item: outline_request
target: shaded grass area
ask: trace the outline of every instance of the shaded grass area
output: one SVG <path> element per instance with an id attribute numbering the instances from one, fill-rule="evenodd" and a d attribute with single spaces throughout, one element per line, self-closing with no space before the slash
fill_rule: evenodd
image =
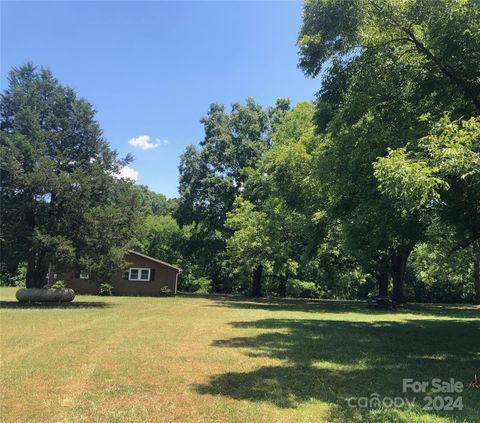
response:
<path id="1" fill-rule="evenodd" d="M 239 400 L 266 401 L 283 408 L 295 408 L 303 403 L 317 400 L 333 404 L 329 417 L 341 421 L 354 421 L 356 412 L 348 406 L 347 399 L 354 397 L 362 397 L 377 393 L 382 397 L 416 397 L 424 406 L 423 395 L 402 393 L 402 378 L 409 378 L 422 381 L 429 381 L 436 377 L 448 381 L 452 377 L 467 384 L 480 369 L 480 327 L 478 321 L 462 321 L 422 320 L 411 322 L 378 321 L 372 322 L 349 322 L 330 320 L 264 319 L 253 322 L 233 322 L 232 327 L 266 329 L 267 333 L 251 337 L 237 337 L 215 341 L 213 345 L 224 348 L 243 348 L 247 356 L 254 357 L 262 356 L 282 360 L 285 364 L 278 366 L 263 366 L 250 372 L 230 372 L 214 377 L 207 384 L 196 386 L 200 393 L 227 395 Z M 473 422 L 480 422 L 480 390 L 463 392 L 465 409 L 457 413 L 447 412 L 437 414 Z M 371 412 L 356 417 L 362 421 L 385 421 L 391 413 L 377 413 L 377 418 L 373 419 Z"/>
<path id="2" fill-rule="evenodd" d="M 226 296 L 161 298 L 95 297 L 81 296 L 68 305 L 49 305 L 15 306 L 13 289 L 0 288 L 1 362 L 1 421 L 109 421 L 130 422 L 145 421 L 308 422 L 480 422 L 480 389 L 466 389 L 462 394 L 464 409 L 455 411 L 423 411 L 423 395 L 402 392 L 402 378 L 411 378 L 421 381 L 453 378 L 467 384 L 480 374 L 480 308 L 472 306 L 415 305 L 388 311 L 367 308 L 365 304 L 352 302 L 257 300 Z M 393 409 L 362 409 L 349 407 L 347 401 L 351 397 L 369 396 L 374 393 L 391 397 L 416 395 L 418 403 L 413 408 Z"/>
<path id="3" fill-rule="evenodd" d="M 457 318 L 480 318 L 480 307 L 469 305 L 435 304 L 414 304 L 402 305 L 386 309 L 371 307 L 364 301 L 310 300 L 293 299 L 241 298 L 234 296 L 214 296 L 215 303 L 210 306 L 215 307 L 226 307 L 248 309 L 255 309 L 284 312 L 287 311 L 297 311 L 309 313 L 358 313 L 372 315 L 383 315 L 387 312 L 391 315 L 401 316 L 410 314 L 440 317 Z"/>
<path id="4" fill-rule="evenodd" d="M 75 309 L 96 308 L 100 308 L 111 307 L 113 304 L 99 301 L 78 301 L 66 303 L 55 302 L 47 303 L 40 303 L 32 302 L 34 303 L 21 302 L 15 301 L 0 301 L 0 309 L 36 309 L 40 310 L 47 309 Z"/>

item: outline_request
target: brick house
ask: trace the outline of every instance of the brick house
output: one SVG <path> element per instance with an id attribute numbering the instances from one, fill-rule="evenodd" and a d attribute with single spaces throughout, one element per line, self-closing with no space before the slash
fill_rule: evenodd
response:
<path id="1" fill-rule="evenodd" d="M 158 296 L 162 294 L 161 289 L 164 287 L 169 287 L 173 295 L 177 293 L 178 276 L 183 270 L 170 264 L 131 250 L 126 255 L 125 260 L 129 263 L 129 267 L 125 271 L 113 274 L 108 282 L 113 286 L 113 294 L 125 296 Z M 72 288 L 77 294 L 98 294 L 98 284 L 89 278 L 88 272 L 82 271 L 64 270 L 66 271 L 59 271 L 53 275 L 53 280 L 63 280 L 68 288 Z"/>

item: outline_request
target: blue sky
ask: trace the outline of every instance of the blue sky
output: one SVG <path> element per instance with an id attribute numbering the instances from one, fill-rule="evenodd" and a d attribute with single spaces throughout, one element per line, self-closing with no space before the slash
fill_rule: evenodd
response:
<path id="1" fill-rule="evenodd" d="M 177 196 L 179 156 L 188 144 L 197 144 L 203 137 L 203 129 L 199 121 L 207 111 L 211 102 L 216 101 L 229 105 L 252 96 L 263 105 L 270 105 L 279 97 L 289 97 L 293 103 L 313 99 L 320 86 L 319 80 L 308 80 L 298 68 L 295 41 L 300 24 L 301 2 L 11 2 L 1 1 L 1 85 L 4 90 L 8 69 L 31 59 L 36 65 L 48 66 L 61 82 L 72 87 L 96 107 L 98 120 L 108 141 L 120 154 L 133 153 L 136 159 L 131 166 L 138 174 L 138 182 L 170 197 Z"/>

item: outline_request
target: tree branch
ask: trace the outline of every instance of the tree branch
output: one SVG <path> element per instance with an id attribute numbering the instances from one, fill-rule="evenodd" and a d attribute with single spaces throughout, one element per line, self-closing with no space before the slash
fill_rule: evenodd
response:
<path id="1" fill-rule="evenodd" d="M 473 94 L 467 84 L 459 78 L 440 61 L 422 42 L 418 40 L 413 32 L 408 28 L 402 25 L 401 29 L 409 38 L 413 43 L 418 51 L 433 62 L 445 76 L 453 82 L 462 90 L 466 97 L 470 99 L 474 103 L 476 107 L 480 110 L 480 101 L 474 92 Z"/>
<path id="2" fill-rule="evenodd" d="M 389 20 L 402 31 L 406 34 L 410 42 L 414 44 L 418 52 L 422 54 L 435 64 L 442 73 L 445 76 L 461 89 L 461 90 L 466 97 L 471 100 L 478 110 L 480 110 L 480 99 L 478 94 L 474 93 L 467 83 L 456 76 L 455 72 L 449 69 L 443 64 L 441 60 L 434 55 L 415 35 L 411 29 L 413 24 L 410 22 L 407 26 L 399 20 L 382 5 L 382 7 L 373 0 L 369 2 L 379 15 L 384 17 Z"/>

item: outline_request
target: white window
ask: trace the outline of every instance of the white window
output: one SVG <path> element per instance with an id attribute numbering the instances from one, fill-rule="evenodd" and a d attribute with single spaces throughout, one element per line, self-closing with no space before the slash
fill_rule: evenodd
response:
<path id="1" fill-rule="evenodd" d="M 150 275 L 151 269 L 149 268 L 130 268 L 129 271 L 129 280 L 136 281 L 149 281 L 150 279 Z"/>
<path id="2" fill-rule="evenodd" d="M 79 276 L 80 279 L 89 279 L 89 273 L 85 271 L 80 271 Z"/>

